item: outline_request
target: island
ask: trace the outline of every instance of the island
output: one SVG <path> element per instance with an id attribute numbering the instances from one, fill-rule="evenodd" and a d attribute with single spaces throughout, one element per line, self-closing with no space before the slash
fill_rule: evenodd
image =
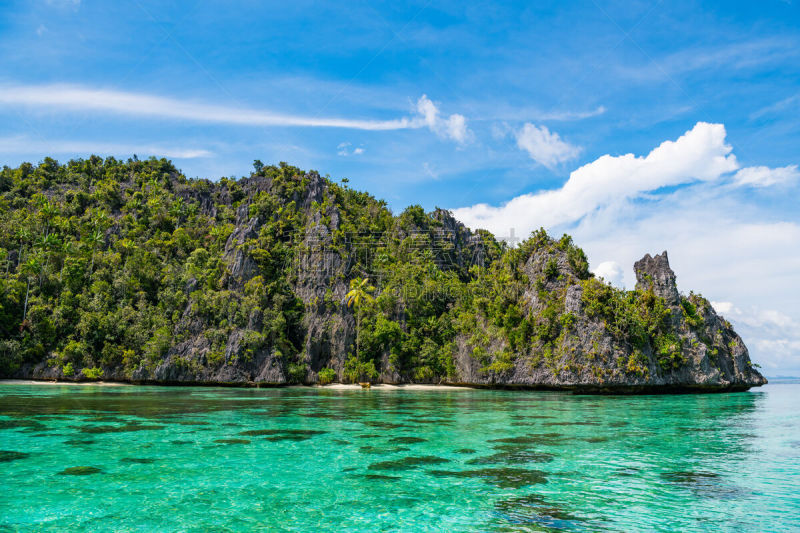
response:
<path id="1" fill-rule="evenodd" d="M 93 156 L 61 164 L 50 158 L 0 171 L 0 377 L 48 380 L 111 380 L 137 383 L 266 385 L 349 383 L 422 383 L 614 393 L 706 392 L 738 391 L 765 384 L 741 338 L 699 293 L 680 294 L 666 252 L 635 262 L 636 290 L 621 290 L 591 274 L 586 254 L 566 235 L 556 239 L 540 229 L 513 247 L 484 230 L 471 231 L 442 208 L 428 212 L 414 205 L 395 216 L 383 201 L 327 177 L 282 163 L 271 167 L 255 160 L 252 175 L 239 179 L 188 179 L 166 159 L 118 159 Z"/>

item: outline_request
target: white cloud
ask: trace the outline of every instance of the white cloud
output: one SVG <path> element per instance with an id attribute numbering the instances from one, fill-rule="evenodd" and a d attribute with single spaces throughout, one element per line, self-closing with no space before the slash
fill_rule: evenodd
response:
<path id="1" fill-rule="evenodd" d="M 528 152 L 531 158 L 547 167 L 552 168 L 558 164 L 571 160 L 579 154 L 580 149 L 563 141 L 557 133 L 552 132 L 545 126 L 537 126 L 527 122 L 515 135 L 517 140 L 517 146 L 521 149 Z"/>
<path id="2" fill-rule="evenodd" d="M 746 167 L 739 170 L 733 177 L 734 183 L 741 186 L 764 187 L 794 182 L 800 180 L 800 171 L 798 171 L 798 165 L 788 165 L 790 166 L 775 168 L 771 169 L 765 166 Z"/>
<path id="3" fill-rule="evenodd" d="M 536 113 L 534 118 L 537 120 L 546 121 L 568 121 L 581 120 L 601 115 L 607 112 L 606 107 L 601 105 L 594 109 L 589 111 L 556 111 Z"/>
<path id="4" fill-rule="evenodd" d="M 711 304 L 717 313 L 723 315 L 729 314 L 735 310 L 739 312 L 738 308 L 735 308 L 732 302 L 716 302 L 712 301 Z"/>
<path id="5" fill-rule="evenodd" d="M 585 120 L 605 114 L 609 110 L 603 105 L 598 105 L 592 109 L 584 110 L 556 109 L 544 110 L 539 107 L 508 105 L 492 100 L 487 101 L 477 101 L 472 103 L 471 108 L 478 115 L 473 115 L 473 120 L 488 121 L 506 121 L 515 123 L 526 122 L 564 122 Z"/>
<path id="6" fill-rule="evenodd" d="M 27 86 L 12 85 L 0 86 L 0 105 L 24 106 L 61 112 L 78 111 L 97 111 L 132 116 L 151 116 L 200 122 L 255 126 L 323 127 L 377 131 L 428 128 L 441 137 L 451 139 L 463 144 L 471 137 L 464 115 L 454 114 L 442 119 L 436 105 L 423 94 L 416 106 L 416 116 L 385 120 L 370 120 L 289 115 L 254 109 L 222 106 L 146 94 L 103 89 L 96 89 L 70 85 L 57 84 L 55 85 Z"/>
<path id="7" fill-rule="evenodd" d="M 463 115 L 457 114 L 453 114 L 446 118 L 440 117 L 440 112 L 436 104 L 423 94 L 421 98 L 417 101 L 416 110 L 420 117 L 414 121 L 415 124 L 427 126 L 432 131 L 442 138 L 452 139 L 461 144 L 466 143 L 472 135 L 466 124 L 466 119 Z"/>
<path id="8" fill-rule="evenodd" d="M 624 285 L 624 272 L 621 266 L 616 261 L 603 261 L 591 270 L 595 275 L 616 286 L 621 287 Z"/>
<path id="9" fill-rule="evenodd" d="M 548 227 L 577 221 L 601 206 L 619 202 L 663 187 L 698 181 L 711 181 L 737 169 L 738 165 L 729 145 L 725 143 L 725 128 L 720 124 L 711 124 L 700 122 L 675 141 L 666 141 L 643 157 L 630 154 L 618 156 L 605 155 L 573 171 L 569 179 L 561 189 L 521 195 L 498 207 L 481 204 L 453 210 L 456 217 L 470 227 L 487 229 L 495 233 L 501 233 L 512 227 L 524 235 L 541 226 Z"/>
<path id="10" fill-rule="evenodd" d="M 212 157 L 213 153 L 204 149 L 132 144 L 87 141 L 39 140 L 32 139 L 25 136 L 10 137 L 0 138 L 0 154 L 36 155 L 41 154 L 67 154 L 86 155 L 91 154 L 102 155 L 129 156 L 135 154 L 142 156 L 148 156 L 152 155 L 177 159 L 190 159 Z"/>
<path id="11" fill-rule="evenodd" d="M 344 157 L 355 155 L 359 155 L 363 154 L 366 150 L 362 147 L 358 147 L 352 148 L 352 144 L 349 142 L 341 142 L 337 147 L 337 154 Z"/>

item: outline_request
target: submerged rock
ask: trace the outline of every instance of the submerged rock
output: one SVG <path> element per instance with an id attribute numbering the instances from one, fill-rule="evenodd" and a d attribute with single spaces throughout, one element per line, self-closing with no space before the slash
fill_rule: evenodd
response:
<path id="1" fill-rule="evenodd" d="M 9 462 L 17 460 L 26 458 L 30 456 L 30 454 L 26 452 L 10 451 L 4 450 L 0 450 L 0 462 Z"/>
<path id="2" fill-rule="evenodd" d="M 547 479 L 545 473 L 541 471 L 510 467 L 505 467 L 501 468 L 488 468 L 473 470 L 454 471 L 444 470 L 429 470 L 428 474 L 439 477 L 474 478 L 482 480 L 488 484 L 494 485 L 501 488 L 510 488 L 517 489 L 528 486 L 547 483 Z"/>
<path id="3" fill-rule="evenodd" d="M 380 462 L 369 465 L 369 470 L 407 470 L 416 468 L 420 466 L 440 464 L 449 462 L 449 459 L 433 456 L 412 456 L 400 459 Z"/>
<path id="4" fill-rule="evenodd" d="M 64 475 L 81 476 L 102 473 L 102 470 L 96 467 L 90 466 L 80 466 L 78 467 L 71 467 L 66 469 L 59 473 L 59 475 Z"/>

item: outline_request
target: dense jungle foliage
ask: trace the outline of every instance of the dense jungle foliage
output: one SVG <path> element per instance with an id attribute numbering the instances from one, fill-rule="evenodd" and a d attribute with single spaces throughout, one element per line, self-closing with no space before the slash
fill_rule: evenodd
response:
<path id="1" fill-rule="evenodd" d="M 140 368 L 155 369 L 175 345 L 198 333 L 209 341 L 201 359 L 186 357 L 182 365 L 230 365 L 266 350 L 282 361 L 291 382 L 373 379 L 388 365 L 407 380 L 430 381 L 452 378 L 457 341 L 461 335 L 486 372 L 510 371 L 516 358 L 525 356 L 556 371 L 581 362 L 563 351 L 576 319 L 564 310 L 564 284 L 583 284 L 584 306 L 622 340 L 657 353 L 663 368 L 681 364 L 678 341 L 666 325 L 669 314 L 662 300 L 650 293 L 620 291 L 591 277 L 584 253 L 566 236 L 554 241 L 542 229 L 513 249 L 482 231 L 468 234 L 470 240 L 442 238 L 447 218 L 413 205 L 395 217 L 381 200 L 323 178 L 326 192 L 306 206 L 310 175 L 288 165 L 266 166 L 256 161 L 253 176 L 241 179 L 186 179 L 167 159 L 119 160 L 94 156 L 61 164 L 51 159 L 0 170 L 0 375 L 10 375 L 24 366 L 42 362 L 61 369 L 64 375 L 95 379 L 116 368 L 129 378 Z M 308 359 L 304 316 L 353 316 L 356 330 L 342 364 Z M 533 253 L 554 253 L 539 278 L 530 280 L 521 267 Z M 239 225 L 256 216 L 260 223 L 241 245 L 231 237 Z M 300 298 L 298 286 L 324 282 L 322 297 Z M 532 286 L 541 305 L 535 312 L 526 311 L 523 295 Z M 241 331 L 240 350 L 230 353 L 231 334 Z M 320 243 L 308 238 L 311 227 L 325 227 Z M 621 361 L 624 371 L 637 372 L 636 361 Z M 239 272 L 244 257 L 255 266 L 255 271 Z M 567 266 L 555 262 L 560 253 L 567 258 Z M 336 287 L 351 289 L 348 299 Z"/>

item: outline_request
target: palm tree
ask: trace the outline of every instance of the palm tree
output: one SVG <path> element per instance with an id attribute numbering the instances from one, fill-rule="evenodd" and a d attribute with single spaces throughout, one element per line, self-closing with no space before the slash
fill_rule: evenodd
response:
<path id="1" fill-rule="evenodd" d="M 44 200 L 39 210 L 39 213 L 44 223 L 45 229 L 44 235 L 49 234 L 50 222 L 59 214 L 58 210 L 50 201 Z"/>
<path id="2" fill-rule="evenodd" d="M 20 227 L 17 231 L 16 235 L 19 242 L 19 249 L 17 259 L 17 264 L 21 264 L 22 258 L 23 246 L 29 242 L 30 238 L 30 233 L 28 229 L 24 227 Z"/>
<path id="3" fill-rule="evenodd" d="M 89 276 L 91 276 L 95 259 L 95 251 L 98 246 L 102 246 L 105 241 L 103 232 L 96 229 L 88 235 L 88 240 L 91 245 L 91 254 L 92 254 L 90 267 L 89 272 Z"/>
<path id="4" fill-rule="evenodd" d="M 47 270 L 49 266 L 49 258 L 53 251 L 60 247 L 60 241 L 56 235 L 50 232 L 49 234 L 40 236 L 35 242 L 35 246 L 39 248 L 44 252 L 45 260 L 45 270 Z"/>
<path id="5" fill-rule="evenodd" d="M 39 256 L 44 258 L 44 265 L 40 264 L 39 287 L 41 287 L 43 280 L 42 274 L 47 272 L 49 270 L 50 256 L 53 250 L 60 245 L 59 239 L 53 234 L 46 234 L 48 235 L 43 235 L 36 239 L 34 246 L 42 251 Z"/>
<path id="6" fill-rule="evenodd" d="M 348 307 L 353 306 L 356 310 L 356 356 L 359 357 L 360 345 L 360 330 L 361 308 L 362 303 L 374 300 L 370 293 L 374 291 L 374 287 L 370 285 L 367 278 L 353 278 L 350 283 L 350 290 L 345 297 Z"/>
<path id="7" fill-rule="evenodd" d="M 61 267 L 59 274 L 59 283 L 63 282 L 63 273 L 67 258 L 75 254 L 76 249 L 73 241 L 65 239 L 61 247 L 60 251 L 62 256 Z"/>
<path id="8" fill-rule="evenodd" d="M 30 258 L 27 262 L 23 264 L 20 271 L 26 275 L 27 281 L 26 293 L 23 314 L 23 322 L 26 319 L 30 287 L 32 278 L 40 273 L 41 267 L 40 262 L 35 258 Z"/>
<path id="9" fill-rule="evenodd" d="M 180 221 L 184 214 L 185 209 L 184 202 L 183 198 L 179 197 L 174 200 L 170 208 L 170 213 L 176 220 L 176 229 L 180 227 Z"/>

